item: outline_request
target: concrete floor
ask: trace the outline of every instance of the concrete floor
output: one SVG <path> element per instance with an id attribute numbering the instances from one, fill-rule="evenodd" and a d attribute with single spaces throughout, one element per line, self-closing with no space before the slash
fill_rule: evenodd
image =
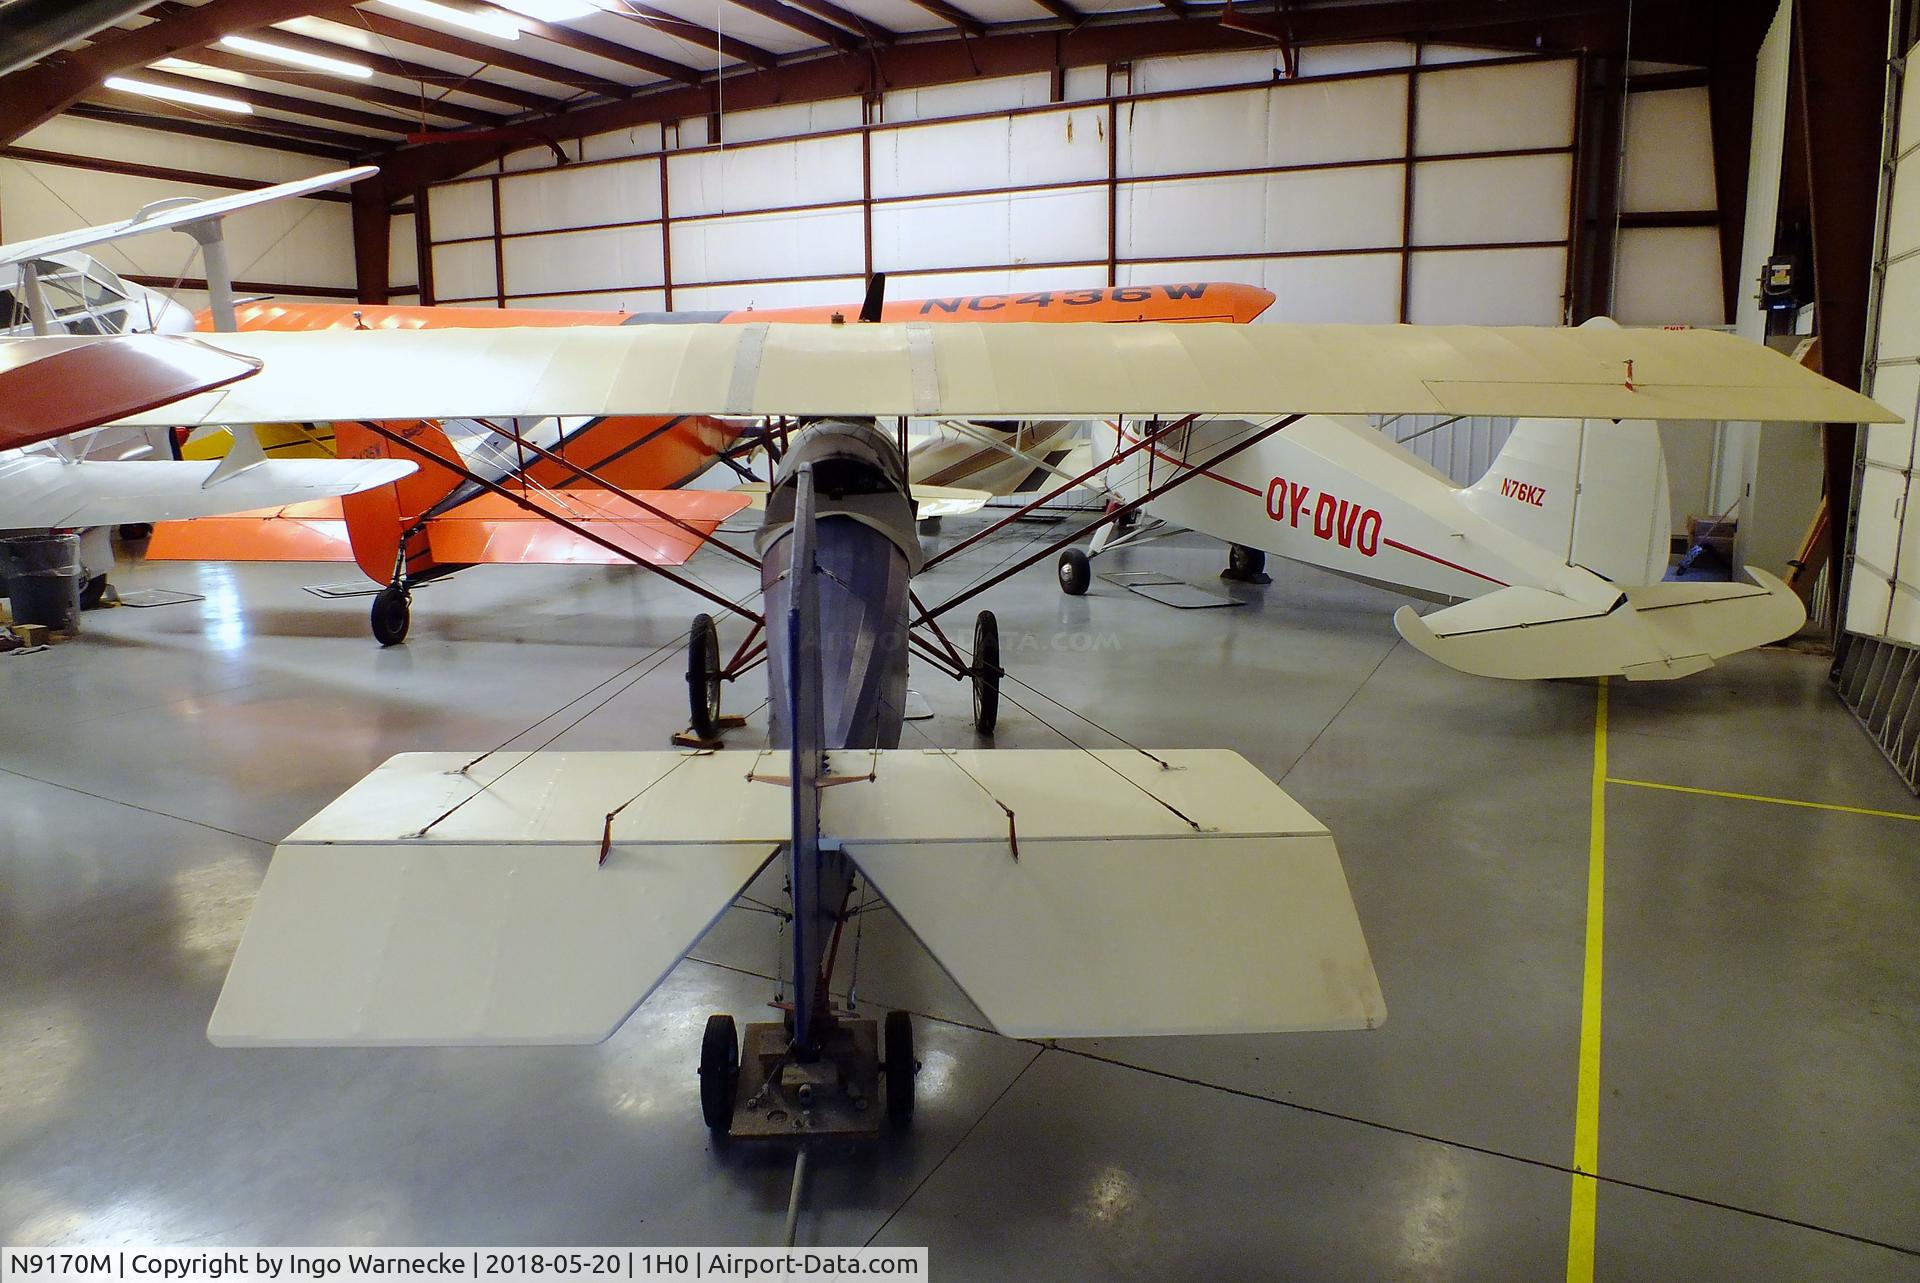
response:
<path id="1" fill-rule="evenodd" d="M 202 1032 L 274 842 L 394 751 L 497 746 L 656 747 L 684 720 L 683 635 L 697 600 L 628 570 L 483 569 L 419 592 L 410 644 L 382 653 L 366 636 L 366 600 L 320 600 L 300 586 L 346 578 L 349 567 L 124 565 L 119 586 L 189 589 L 204 602 L 89 614 L 83 639 L 0 663 L 0 1242 L 701 1244 L 774 1242 L 789 1178 L 784 1156 L 712 1152 L 698 1118 L 694 1066 L 701 1023 L 715 1009 L 754 1019 L 771 994 L 776 942 L 765 916 L 735 910 L 610 1042 L 594 1048 L 220 1052 Z M 802 1242 L 930 1244 L 936 1278 L 1548 1279 L 1565 1274 L 1583 967 L 1595 686 L 1504 684 L 1450 673 L 1396 642 L 1392 595 L 1284 565 L 1238 609 L 1175 611 L 1097 581 L 1088 598 L 1063 598 L 1044 565 L 991 592 L 1008 670 L 1055 701 L 1009 684 L 1000 745 L 1061 746 L 1042 716 L 1089 744 L 1113 743 L 1062 705 L 1145 745 L 1234 747 L 1273 775 L 1334 830 L 1390 1009 L 1386 1027 L 1370 1033 L 1032 1044 L 997 1037 L 888 912 L 865 919 L 860 1003 L 920 1012 L 920 1112 L 909 1136 L 824 1157 L 810 1191 Z M 1605 952 L 1596 1270 L 1601 1279 L 1915 1279 L 1920 1266 L 1920 822 L 1614 784 L 1606 790 Z M 1768 651 L 1672 685 L 1612 688 L 1612 776 L 1910 814 L 1920 810 L 1825 687 L 1821 659 Z M 1110 564 L 1212 581 L 1220 548 L 1190 538 L 1132 551 Z M 971 746 L 963 689 L 926 672 L 915 683 L 940 715 L 908 737 Z M 940 598 L 1047 529 L 1019 530 L 926 578 L 922 597 Z M 747 577 L 709 553 L 692 570 L 725 591 L 744 591 Z M 757 675 L 728 697 L 738 711 L 765 695 Z"/>

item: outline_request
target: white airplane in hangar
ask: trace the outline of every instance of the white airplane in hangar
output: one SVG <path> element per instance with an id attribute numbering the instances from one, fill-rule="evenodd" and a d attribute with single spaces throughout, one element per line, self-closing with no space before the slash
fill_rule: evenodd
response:
<path id="1" fill-rule="evenodd" d="M 386 460 L 268 459 L 250 432 L 224 461 L 174 460 L 156 430 L 91 432 L 112 418 L 252 376 L 259 366 L 177 337 L 194 329 L 193 313 L 159 292 L 125 280 L 84 250 L 121 239 L 167 230 L 189 233 L 203 247 L 215 313 L 234 308 L 221 221 L 247 209 L 348 184 L 378 171 L 364 166 L 207 200 L 183 198 L 157 202 L 125 220 L 0 246 L 0 533 L 82 529 L 83 602 L 90 605 L 104 593 L 113 555 L 106 536 L 112 527 L 237 512 L 354 493 L 404 477 L 414 465 Z M 63 350 L 49 354 L 39 340 L 71 335 Z"/>
<path id="2" fill-rule="evenodd" d="M 1210 463 L 1258 430 L 1258 424 L 1237 420 L 1183 421 L 1170 430 L 1151 422 L 1103 419 L 1092 422 L 1092 457 L 1104 465 L 1130 446 L 1132 457 L 1094 473 L 1112 505 L 1130 503 L 1171 474 L 1195 469 L 1201 483 L 1146 500 L 1140 510 L 1151 522 L 1104 525 L 1086 549 L 1067 547 L 1056 564 L 1062 591 L 1079 596 L 1092 584 L 1091 560 L 1160 533 L 1153 521 L 1214 536 L 1233 545 L 1226 578 L 1255 579 L 1268 553 L 1448 607 L 1423 617 L 1409 605 L 1395 611 L 1394 626 L 1420 652 L 1459 671 L 1513 680 L 1619 675 L 1631 680 L 1673 679 L 1704 670 L 1718 658 L 1788 637 L 1806 621 L 1801 599 L 1777 577 L 1748 566 L 1751 583 L 1663 582 L 1669 555 L 1669 480 L 1657 424 L 1646 418 L 1521 418 L 1484 476 L 1462 487 L 1358 417 L 1311 415 L 1227 459 Z M 1621 366 L 1616 382 L 1629 390 L 1629 366 Z M 1587 325 L 1631 335 L 1601 320 Z"/>

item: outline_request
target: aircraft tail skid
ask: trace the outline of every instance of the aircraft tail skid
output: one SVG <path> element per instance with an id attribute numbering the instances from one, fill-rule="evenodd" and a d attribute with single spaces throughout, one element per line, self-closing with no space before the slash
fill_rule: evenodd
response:
<path id="1" fill-rule="evenodd" d="M 276 852 L 208 1029 L 218 1045 L 597 1043 L 614 1031 L 793 835 L 787 754 L 776 752 L 540 752 L 474 761 L 468 752 L 395 756 L 285 840 Z M 1333 840 L 1325 827 L 1247 761 L 1228 751 L 852 750 L 825 754 L 820 822 L 995 1027 L 1012 1036 L 1104 1036 L 1373 1028 L 1385 1020 L 1385 1005 Z"/>
<path id="2" fill-rule="evenodd" d="M 1722 656 L 1773 642 L 1795 631 L 1805 620 L 1804 607 L 1790 588 L 1764 571 L 1748 567 L 1754 585 L 1714 582 L 1670 582 L 1624 588 L 1609 609 L 1597 610 L 1561 594 L 1538 588 L 1508 587 L 1424 617 L 1404 606 L 1393 616 L 1396 629 L 1408 643 L 1439 663 L 1476 675 L 1514 679 L 1619 675 L 1631 680 L 1666 680 L 1702 671 Z"/>

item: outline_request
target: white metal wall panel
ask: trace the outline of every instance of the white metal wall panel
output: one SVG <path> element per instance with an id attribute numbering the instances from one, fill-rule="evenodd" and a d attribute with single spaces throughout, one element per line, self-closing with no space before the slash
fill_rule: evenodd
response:
<path id="1" fill-rule="evenodd" d="M 1400 76 L 1385 76 L 1356 80 L 1276 86 L 1245 91 L 1146 101 L 1122 106 L 1120 113 L 1119 173 L 1123 177 L 1186 173 L 1280 165 L 1307 165 L 1402 156 L 1405 142 L 1406 80 Z"/>
<path id="2" fill-rule="evenodd" d="M 841 200 L 858 200 L 862 194 L 861 147 L 858 136 L 847 135 L 785 143 L 757 145 L 669 156 L 669 177 L 671 209 L 675 217 L 776 208 Z"/>
<path id="3" fill-rule="evenodd" d="M 777 280 L 781 278 L 842 273 L 857 276 L 863 272 L 865 259 L 863 221 L 858 207 L 780 215 L 749 215 L 672 223 L 670 234 L 676 297 L 681 283 Z"/>
<path id="4" fill-rule="evenodd" d="M 663 145 L 663 129 L 659 123 L 649 123 L 621 130 L 587 136 L 579 142 L 580 159 L 592 161 L 660 152 Z"/>
<path id="5" fill-rule="evenodd" d="M 1122 258 L 1172 257 L 1187 254 L 1258 254 L 1262 252 L 1333 251 L 1399 245 L 1402 227 L 1403 167 L 1391 165 L 1230 178 L 1138 183 L 1121 189 L 1118 206 L 1118 237 Z"/>
<path id="6" fill-rule="evenodd" d="M 1710 210 L 1717 208 L 1708 90 L 1704 87 L 1628 93 L 1620 207 L 1625 212 Z"/>
<path id="7" fill-rule="evenodd" d="M 150 202 L 174 197 L 215 198 L 233 195 L 233 189 L 86 170 L 68 166 L 0 159 L 0 216 L 7 241 L 17 241 L 128 217 Z M 226 237 L 235 278 L 302 286 L 347 287 L 354 285 L 350 206 L 344 202 L 297 199 L 245 211 L 226 220 Z M 182 232 L 143 236 L 99 246 L 89 252 L 116 272 L 172 278 L 205 275 L 196 244 Z"/>
<path id="8" fill-rule="evenodd" d="M 728 146 L 763 139 L 819 133 L 856 127 L 862 123 L 862 105 L 859 97 L 834 99 L 813 103 L 787 104 L 745 111 L 728 112 L 724 118 L 723 138 Z"/>
<path id="9" fill-rule="evenodd" d="M 890 291 L 897 297 L 920 297 L 937 298 L 998 293 L 1020 293 L 1105 287 L 1105 267 L 1101 266 L 1067 267 L 939 273 L 912 273 L 899 276 Z"/>
<path id="10" fill-rule="evenodd" d="M 507 300 L 509 308 L 621 312 L 657 312 L 666 310 L 663 290 L 652 289 L 544 296 L 531 296 Z"/>
<path id="11" fill-rule="evenodd" d="M 415 215 L 408 213 L 392 216 L 389 226 L 389 264 L 388 281 L 390 290 L 416 290 L 418 283 L 418 252 Z"/>
<path id="12" fill-rule="evenodd" d="M 1867 437 L 1865 465 L 1860 476 L 1857 517 L 1847 591 L 1845 628 L 1851 632 L 1920 647 L 1920 523 L 1912 513 L 1920 488 L 1914 472 L 1920 461 L 1920 438 L 1916 434 L 1916 397 L 1920 397 L 1920 255 L 1889 262 L 1879 297 L 1873 372 L 1867 390 L 1881 403 L 1905 416 L 1903 424 L 1873 428 Z M 1920 84 L 1913 79 L 1917 48 L 1908 51 L 1896 143 L 1896 169 L 1880 254 L 1891 261 L 1920 248 L 1920 204 L 1914 188 L 1920 184 Z"/>
<path id="13" fill-rule="evenodd" d="M 1051 100 L 1051 78 L 1046 72 L 1021 76 L 978 80 L 883 94 L 880 119 L 889 122 L 932 119 L 1016 107 L 1043 106 Z"/>
<path id="14" fill-rule="evenodd" d="M 342 162 L 165 131 L 131 127 L 61 115 L 35 128 L 17 139 L 17 146 L 66 154 L 202 171 L 241 177 L 285 182 L 344 167 Z"/>
<path id="15" fill-rule="evenodd" d="M 430 228 L 435 242 L 490 235 L 495 232 L 492 199 L 491 182 L 482 180 L 456 182 L 430 188 L 428 195 Z"/>
<path id="16" fill-rule="evenodd" d="M 1564 248 L 1541 249 L 1416 252 L 1411 260 L 1409 318 L 1415 324 L 1553 325 L 1561 320 L 1566 261 Z"/>
<path id="17" fill-rule="evenodd" d="M 1256 322 L 1297 321 L 1341 323 L 1389 323 L 1397 321 L 1401 257 L 1398 253 L 1314 256 L 1297 258 L 1222 260 L 1202 262 L 1147 262 L 1123 265 L 1118 276 L 1122 284 L 1183 283 L 1200 279 L 1263 286 L 1275 292 L 1275 301 Z"/>
<path id="18" fill-rule="evenodd" d="M 1573 140 L 1576 64 L 1570 60 L 1487 67 L 1462 67 L 1424 74 L 1419 78 L 1415 151 L 1423 155 L 1568 146 Z"/>
<path id="19" fill-rule="evenodd" d="M 618 163 L 556 169 L 502 179 L 500 186 L 502 232 L 517 233 L 653 219 L 660 217 L 659 161 L 650 159 Z M 436 224 L 436 235 L 443 235 Z"/>
<path id="20" fill-rule="evenodd" d="M 777 282 L 719 286 L 675 286 L 673 308 L 677 311 L 710 310 L 735 310 L 830 304 L 846 304 L 856 309 L 864 293 L 864 280 L 857 274 L 834 280 Z"/>
<path id="21" fill-rule="evenodd" d="M 986 188 L 1104 178 L 1106 169 L 1105 112 L 1103 108 L 1087 107 L 873 132 L 871 161 L 874 196 L 882 198 Z"/>
<path id="22" fill-rule="evenodd" d="M 493 299 L 497 293 L 495 274 L 494 244 L 490 240 L 434 246 L 432 252 L 433 287 L 436 298 L 450 300 Z"/>
<path id="23" fill-rule="evenodd" d="M 518 296 L 574 291 L 653 286 L 663 284 L 662 235 L 659 225 L 557 233 L 507 238 L 501 244 L 507 294 Z"/>
<path id="24" fill-rule="evenodd" d="M 1107 205 L 1104 189 L 1073 189 L 1006 196 L 982 196 L 881 205 L 873 210 L 872 227 L 875 268 L 889 270 L 927 266 L 960 267 L 1054 263 L 1085 259 L 1104 252 Z"/>
<path id="25" fill-rule="evenodd" d="M 1416 246 L 1564 240 L 1568 236 L 1572 157 L 1564 153 L 1461 160 L 1419 162 L 1415 167 L 1413 237 Z"/>
<path id="26" fill-rule="evenodd" d="M 1719 233 L 1716 227 L 1648 228 L 1621 228 L 1617 242 L 1613 315 L 1622 324 L 1645 325 L 1683 324 L 1716 326 L 1724 322 Z"/>

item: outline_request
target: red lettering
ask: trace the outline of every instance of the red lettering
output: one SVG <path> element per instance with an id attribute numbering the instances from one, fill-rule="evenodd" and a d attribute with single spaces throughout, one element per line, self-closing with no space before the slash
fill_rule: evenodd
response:
<path id="1" fill-rule="evenodd" d="M 1358 545 L 1364 556 L 1372 557 L 1377 554 L 1382 524 L 1382 516 L 1377 510 L 1367 509 L 1360 519 L 1358 531 Z"/>
<path id="2" fill-rule="evenodd" d="M 1313 532 L 1315 536 L 1324 540 L 1333 538 L 1337 507 L 1337 501 L 1329 494 L 1322 492 L 1316 502 L 1313 517 Z"/>
<path id="3" fill-rule="evenodd" d="M 1341 547 L 1352 547 L 1355 527 L 1361 510 L 1358 505 L 1354 505 L 1344 500 L 1340 500 L 1338 505 L 1337 528 L 1337 540 Z"/>
<path id="4" fill-rule="evenodd" d="M 1285 516 L 1288 487 L 1283 478 L 1274 477 L 1266 490 L 1266 511 L 1269 518 L 1276 521 L 1284 520 Z"/>
<path id="5" fill-rule="evenodd" d="M 1289 485 L 1289 496 L 1291 504 L 1291 517 L 1290 524 L 1294 527 L 1298 527 L 1302 508 L 1305 500 L 1310 492 L 1310 487 L 1303 485 Z"/>

